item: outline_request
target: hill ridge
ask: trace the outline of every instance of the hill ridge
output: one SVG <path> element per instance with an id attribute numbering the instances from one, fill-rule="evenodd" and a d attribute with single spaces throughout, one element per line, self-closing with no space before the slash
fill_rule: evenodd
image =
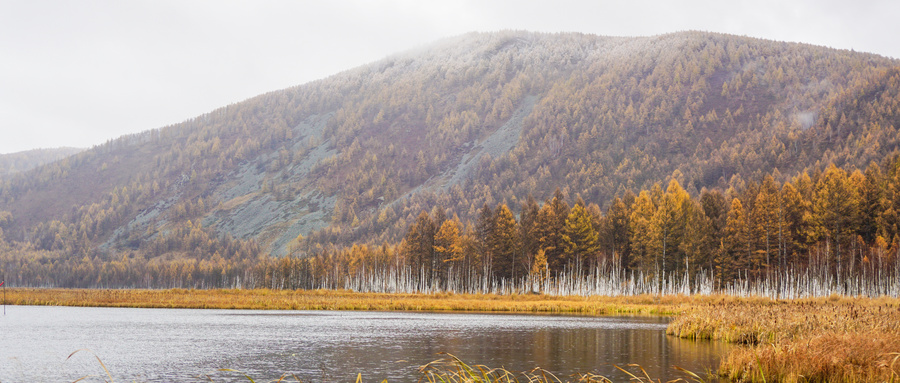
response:
<path id="1" fill-rule="evenodd" d="M 776 168 L 786 177 L 828 163 L 862 168 L 872 161 L 880 161 L 898 148 L 897 60 L 799 43 L 782 43 L 739 36 L 689 31 L 645 37 L 607 37 L 578 34 L 505 31 L 454 36 L 305 84 L 271 92 L 217 109 L 188 121 L 112 141 L 64 161 L 4 180 L 0 192 L 0 210 L 10 211 L 15 220 L 4 228 L 8 240 L 36 242 L 36 247 L 76 255 L 133 251 L 150 254 L 167 253 L 163 246 L 150 252 L 147 244 L 201 223 L 203 232 L 258 243 L 263 251 L 282 256 L 299 252 L 296 237 L 304 237 L 304 248 L 399 240 L 420 210 L 441 206 L 465 220 L 474 220 L 482 204 L 520 204 L 529 193 L 542 201 L 559 186 L 566 194 L 605 206 L 615 196 L 662 182 L 677 171 L 692 196 L 704 188 L 726 189 Z"/>

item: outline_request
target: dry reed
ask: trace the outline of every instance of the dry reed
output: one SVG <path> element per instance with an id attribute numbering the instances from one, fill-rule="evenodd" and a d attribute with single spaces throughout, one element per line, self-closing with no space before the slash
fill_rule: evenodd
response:
<path id="1" fill-rule="evenodd" d="M 833 297 L 791 301 L 759 300 L 755 301 L 728 299 L 696 306 L 674 319 L 668 328 L 667 333 L 685 338 L 722 340 L 743 345 L 734 349 L 723 359 L 719 372 L 722 376 L 737 381 L 794 382 L 843 382 L 898 381 L 897 373 L 900 363 L 895 363 L 900 352 L 900 306 L 897 299 L 889 298 L 849 298 L 834 296 Z"/>

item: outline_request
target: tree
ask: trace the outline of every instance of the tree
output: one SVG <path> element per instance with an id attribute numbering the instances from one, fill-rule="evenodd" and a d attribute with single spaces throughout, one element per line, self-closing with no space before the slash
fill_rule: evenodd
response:
<path id="1" fill-rule="evenodd" d="M 539 291 L 542 291 L 544 281 L 548 278 L 548 268 L 547 259 L 545 253 L 543 249 L 539 249 L 534 258 L 530 272 L 531 280 L 537 283 L 539 287 Z"/>
<path id="2" fill-rule="evenodd" d="M 509 208 L 504 204 L 500 204 L 495 211 L 493 222 L 493 229 L 490 236 L 490 242 L 491 253 L 493 257 L 493 276 L 496 278 L 515 279 L 526 274 L 516 269 L 516 256 L 519 252 L 518 247 L 518 241 L 517 228 L 515 218 Z"/>
<path id="3" fill-rule="evenodd" d="M 778 244 L 777 237 L 779 230 L 779 216 L 781 216 L 782 204 L 777 184 L 771 175 L 767 175 L 759 187 L 753 207 L 752 216 L 752 232 L 754 235 L 754 241 L 757 245 L 756 255 L 752 260 L 752 266 L 758 269 L 763 267 L 768 269 L 771 264 L 772 255 L 778 255 L 776 248 Z"/>
<path id="4" fill-rule="evenodd" d="M 717 273 L 723 281 L 727 281 L 734 280 L 738 275 L 739 271 L 746 270 L 751 256 L 750 251 L 748 220 L 742 204 L 738 198 L 732 199 L 731 207 L 727 215 L 723 244 L 724 251 L 721 259 L 716 262 L 719 268 Z"/>
<path id="5" fill-rule="evenodd" d="M 534 258 L 540 248 L 538 218 L 540 208 L 531 194 L 529 194 L 524 205 L 523 204 L 519 224 L 520 255 L 518 258 L 522 267 L 527 271 L 532 269 Z"/>
<path id="6" fill-rule="evenodd" d="M 476 222 L 473 243 L 477 261 L 481 266 L 483 275 L 488 277 L 492 275 L 493 257 L 490 241 L 494 228 L 494 212 L 486 202 L 478 212 L 478 218 Z"/>
<path id="7" fill-rule="evenodd" d="M 817 233 L 826 240 L 826 262 L 835 262 L 838 271 L 842 271 L 845 255 L 841 248 L 853 237 L 851 235 L 857 231 L 859 210 L 859 196 L 857 191 L 850 182 L 845 171 L 836 167 L 832 164 L 826 170 L 816 185 L 813 206 L 813 220 L 817 227 Z"/>
<path id="8" fill-rule="evenodd" d="M 566 222 L 565 230 L 563 236 L 563 240 L 565 244 L 565 257 L 569 264 L 581 270 L 589 270 L 592 262 L 591 261 L 596 259 L 596 254 L 600 247 L 597 233 L 594 228 L 591 221 L 591 216 L 582 205 L 577 204 L 571 210 Z"/>
<path id="9" fill-rule="evenodd" d="M 650 232 L 653 239 L 653 248 L 660 260 L 661 271 L 668 272 L 673 271 L 679 259 L 679 247 L 684 238 L 687 219 L 689 217 L 690 197 L 674 177 L 670 182 L 666 192 L 662 196 L 651 221 Z"/>
<path id="10" fill-rule="evenodd" d="M 612 256 L 615 262 L 624 267 L 628 267 L 631 263 L 631 240 L 629 231 L 631 226 L 630 217 L 631 212 L 629 206 L 628 207 L 622 198 L 615 197 L 609 207 L 601 225 L 602 229 L 600 235 L 603 248 L 608 250 Z"/>
<path id="11" fill-rule="evenodd" d="M 457 219 L 445 220 L 435 235 L 434 244 L 434 255 L 437 261 L 439 273 L 436 277 L 439 281 L 446 281 L 448 277 L 447 273 L 450 266 L 460 264 L 464 256 L 461 238 L 460 237 L 460 225 Z"/>
<path id="12" fill-rule="evenodd" d="M 437 265 L 437 260 L 434 255 L 434 249 L 435 227 L 429 215 L 426 211 L 422 211 L 418 216 L 415 222 L 410 228 L 406 238 L 406 245 L 409 263 L 416 270 L 423 271 L 421 283 L 430 284 L 432 281 L 433 272 Z"/>
<path id="13" fill-rule="evenodd" d="M 726 224 L 728 208 L 726 200 L 722 193 L 717 190 L 710 191 L 705 189 L 701 193 L 700 202 L 700 206 L 706 219 L 706 224 L 704 233 L 703 248 L 706 253 L 706 266 L 711 271 L 716 271 L 716 260 L 721 258 L 721 242 Z"/>
<path id="14" fill-rule="evenodd" d="M 782 250 L 782 267 L 787 267 L 788 263 L 792 263 L 794 267 L 799 267 L 801 263 L 805 263 L 803 257 L 805 245 L 804 234 L 808 232 L 805 223 L 804 216 L 807 215 L 805 205 L 800 194 L 789 181 L 783 185 L 780 192 L 782 204 L 781 214 L 779 227 L 780 247 Z"/>
<path id="15" fill-rule="evenodd" d="M 642 190 L 636 199 L 631 209 L 631 214 L 630 221 L 633 262 L 631 266 L 640 270 L 647 274 L 659 271 L 659 265 L 654 255 L 652 243 L 651 230 L 651 222 L 656 211 L 656 208 L 650 196 L 649 192 Z"/>
<path id="16" fill-rule="evenodd" d="M 560 190 L 557 188 L 553 198 L 544 204 L 538 214 L 540 246 L 544 250 L 548 260 L 548 268 L 553 272 L 559 272 L 565 264 L 564 256 L 565 248 L 565 244 L 562 237 L 565 229 L 565 222 L 568 217 L 569 211 L 569 206 L 565 201 Z"/>

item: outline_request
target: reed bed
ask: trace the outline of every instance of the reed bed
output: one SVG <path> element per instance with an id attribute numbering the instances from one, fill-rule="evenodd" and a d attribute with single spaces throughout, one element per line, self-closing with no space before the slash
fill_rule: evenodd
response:
<path id="1" fill-rule="evenodd" d="M 894 298 L 851 298 L 832 296 L 827 298 L 807 299 L 790 301 L 725 299 L 696 306 L 675 318 L 669 325 L 667 333 L 684 338 L 721 340 L 743 345 L 732 350 L 723 360 L 719 370 L 719 375 L 735 381 L 792 382 L 847 382 L 900 381 L 900 303 Z"/>

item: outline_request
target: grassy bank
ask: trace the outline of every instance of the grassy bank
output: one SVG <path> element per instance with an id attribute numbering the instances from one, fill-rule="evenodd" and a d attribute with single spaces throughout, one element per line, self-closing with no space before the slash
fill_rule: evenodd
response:
<path id="1" fill-rule="evenodd" d="M 395 294 L 356 293 L 347 291 L 221 290 L 80 290 L 58 289 L 8 289 L 6 303 L 22 305 L 48 305 L 162 308 L 325 310 L 448 311 L 582 314 L 587 315 L 675 315 L 667 333 L 684 338 L 717 340 L 740 344 L 723 358 L 719 371 L 722 376 L 739 381 L 790 382 L 859 382 L 882 381 L 900 382 L 900 300 L 891 298 L 877 299 L 834 297 L 790 301 L 722 296 L 561 297 L 542 295 Z"/>
<path id="2" fill-rule="evenodd" d="M 543 295 L 442 294 L 386 294 L 325 290 L 185 290 L 181 289 L 161 290 L 102 290 L 80 289 L 8 289 L 7 300 L 8 304 L 113 307 L 162 308 L 237 309 L 324 310 L 422 311 L 516 312 L 521 313 L 564 313 L 594 315 L 628 314 L 645 315 L 675 315 L 706 299 L 678 296 L 665 296 L 661 298 L 650 296 L 620 297 L 562 297 Z"/>

